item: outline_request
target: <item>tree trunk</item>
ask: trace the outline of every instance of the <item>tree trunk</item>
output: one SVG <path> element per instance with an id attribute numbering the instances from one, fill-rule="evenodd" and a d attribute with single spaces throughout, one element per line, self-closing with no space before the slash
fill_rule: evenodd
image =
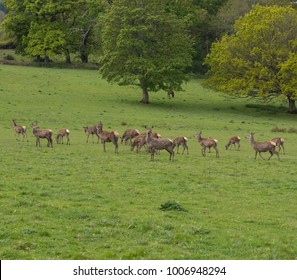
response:
<path id="1" fill-rule="evenodd" d="M 65 51 L 66 63 L 67 64 L 71 64 L 71 59 L 69 50 L 68 49 Z"/>
<path id="2" fill-rule="evenodd" d="M 44 63 L 47 64 L 48 64 L 50 60 L 49 56 L 45 55 L 44 59 Z"/>
<path id="3" fill-rule="evenodd" d="M 142 99 L 143 100 L 139 101 L 145 104 L 148 104 L 149 102 L 149 95 L 147 89 L 143 89 L 142 94 Z"/>
<path id="4" fill-rule="evenodd" d="M 289 106 L 289 113 L 294 114 L 296 114 L 297 112 L 295 101 L 296 100 L 294 100 L 289 97 L 288 96 Z"/>
<path id="5" fill-rule="evenodd" d="M 82 63 L 88 63 L 88 55 L 87 55 L 83 53 L 82 52 L 80 56 Z"/>

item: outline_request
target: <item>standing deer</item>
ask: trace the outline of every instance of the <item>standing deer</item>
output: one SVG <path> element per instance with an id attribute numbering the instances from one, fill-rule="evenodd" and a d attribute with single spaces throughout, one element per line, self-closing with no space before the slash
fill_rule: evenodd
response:
<path id="1" fill-rule="evenodd" d="M 182 154 L 184 154 L 184 151 L 187 150 L 187 155 L 189 154 L 188 152 L 188 148 L 187 143 L 188 139 L 185 137 L 178 137 L 173 140 L 174 147 L 177 147 L 177 153 L 179 153 L 179 146 L 181 145 L 183 146 L 183 150 Z"/>
<path id="2" fill-rule="evenodd" d="M 103 125 L 101 121 L 100 121 L 97 127 L 97 134 L 101 140 L 102 144 L 103 142 L 104 152 L 106 151 L 105 144 L 107 142 L 111 142 L 114 144 L 115 148 L 115 153 L 118 153 L 118 145 L 119 133 L 116 131 L 109 132 L 105 131 L 103 131 Z"/>
<path id="3" fill-rule="evenodd" d="M 52 137 L 53 131 L 50 129 L 44 129 L 42 130 L 37 128 L 37 123 L 32 123 L 32 125 L 33 133 L 36 138 L 36 146 L 40 145 L 40 139 L 42 138 L 47 139 L 48 143 L 47 144 L 48 148 L 49 146 L 53 147 L 53 142 Z"/>
<path id="4" fill-rule="evenodd" d="M 216 151 L 216 157 L 219 157 L 219 152 L 217 146 L 218 140 L 210 138 L 202 138 L 201 136 L 202 132 L 201 131 L 196 134 L 193 136 L 197 139 L 201 146 L 202 155 L 205 156 L 205 151 L 208 147 L 210 152 L 210 148 L 213 147 Z"/>
<path id="5" fill-rule="evenodd" d="M 249 136 L 246 137 L 250 142 L 251 145 L 255 151 L 255 159 L 257 158 L 257 154 L 259 153 L 260 157 L 265 160 L 261 154 L 263 152 L 267 152 L 267 150 L 270 154 L 270 158 L 269 156 L 268 161 L 275 153 L 277 156 L 279 161 L 279 151 L 278 153 L 275 149 L 276 147 L 276 143 L 272 141 L 264 142 L 256 142 L 254 139 L 254 134 L 256 133 L 251 132 Z"/>
<path id="6" fill-rule="evenodd" d="M 132 141 L 131 140 L 138 136 L 141 133 L 136 129 L 126 129 L 121 138 L 121 143 L 125 142 L 124 143 L 126 144 L 129 139 L 130 141 L 130 145 Z"/>
<path id="7" fill-rule="evenodd" d="M 146 143 L 148 150 L 151 154 L 151 160 L 154 160 L 154 154 L 157 149 L 157 151 L 165 149 L 170 155 L 170 156 L 169 160 L 173 161 L 174 159 L 174 148 L 173 141 L 170 139 L 161 139 L 152 137 L 152 132 L 151 128 L 148 128 L 146 134 Z"/>
<path id="8" fill-rule="evenodd" d="M 70 140 L 69 136 L 70 132 L 68 129 L 61 129 L 60 131 L 59 129 L 58 135 L 57 133 L 56 140 L 57 144 L 60 144 L 62 142 L 63 145 L 63 139 L 65 135 L 67 139 L 67 141 L 66 145 L 70 145 Z"/>
<path id="9" fill-rule="evenodd" d="M 228 142 L 225 146 L 226 150 L 228 150 L 229 146 L 231 146 L 230 149 L 232 148 L 232 144 L 235 148 L 237 143 L 237 150 L 241 149 L 240 148 L 240 137 L 238 136 L 234 136 L 230 138 Z"/>
<path id="10" fill-rule="evenodd" d="M 137 148 L 136 152 L 139 153 L 142 147 L 145 146 L 146 146 L 146 133 L 143 133 L 141 134 L 136 137 L 135 138 L 133 142 L 130 147 L 131 147 L 131 151 L 133 151 L 135 146 L 137 147 Z M 161 138 L 161 135 L 158 133 L 155 132 L 150 135 L 154 138 L 159 138 L 157 139 Z"/>
<path id="11" fill-rule="evenodd" d="M 92 127 L 85 126 L 83 127 L 85 132 L 85 133 L 87 136 L 86 142 L 88 143 L 89 136 L 92 135 L 92 141 L 94 144 L 94 138 L 93 138 L 95 134 L 98 138 L 97 143 L 98 145 L 99 140 L 99 136 L 97 134 L 97 125 L 95 125 Z"/>
<path id="12" fill-rule="evenodd" d="M 14 129 L 15 131 L 15 137 L 17 136 L 19 137 L 15 139 L 19 141 L 20 141 L 20 134 L 22 134 L 23 138 L 23 142 L 26 137 L 27 141 L 28 143 L 28 140 L 26 130 L 26 126 L 23 126 L 17 125 L 15 120 L 12 120 Z"/>
<path id="13" fill-rule="evenodd" d="M 279 153 L 282 147 L 283 150 L 283 154 L 285 154 L 284 143 L 285 142 L 284 138 L 278 137 L 274 138 L 270 141 L 274 142 L 279 149 Z"/>

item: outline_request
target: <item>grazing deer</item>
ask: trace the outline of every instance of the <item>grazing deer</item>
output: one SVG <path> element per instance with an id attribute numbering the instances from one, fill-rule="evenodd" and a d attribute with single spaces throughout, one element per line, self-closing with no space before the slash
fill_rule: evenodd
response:
<path id="1" fill-rule="evenodd" d="M 67 139 L 67 141 L 66 145 L 70 145 L 70 140 L 69 136 L 70 132 L 68 129 L 61 129 L 60 131 L 59 129 L 58 135 L 57 133 L 56 140 L 57 144 L 60 144 L 62 142 L 63 145 L 63 139 L 65 135 Z"/>
<path id="2" fill-rule="evenodd" d="M 187 143 L 188 139 L 185 137 L 178 137 L 173 140 L 174 147 L 177 147 L 177 153 L 179 153 L 179 146 L 181 145 L 183 146 L 183 150 L 182 154 L 184 154 L 184 151 L 187 150 L 187 155 L 189 154 L 188 152 L 188 148 Z"/>
<path id="3" fill-rule="evenodd" d="M 119 133 L 116 131 L 109 132 L 105 131 L 103 131 L 103 125 L 101 121 L 100 121 L 97 127 L 97 134 L 101 140 L 102 144 L 103 142 L 104 152 L 106 151 L 105 144 L 107 142 L 111 142 L 114 144 L 115 148 L 115 153 L 118 153 L 118 145 Z"/>
<path id="4" fill-rule="evenodd" d="M 284 138 L 278 137 L 274 138 L 270 141 L 274 142 L 279 149 L 279 153 L 282 147 L 283 150 L 283 154 L 285 154 L 284 143 L 285 142 Z"/>
<path id="5" fill-rule="evenodd" d="M 53 147 L 53 142 L 52 137 L 53 131 L 50 129 L 44 129 L 42 130 L 37 128 L 37 123 L 32 123 L 32 125 L 33 133 L 36 138 L 36 146 L 40 145 L 40 139 L 42 138 L 47 139 L 48 143 L 47 144 L 48 148 L 49 146 Z"/>
<path id="6" fill-rule="evenodd" d="M 26 130 L 26 126 L 23 126 L 17 125 L 15 120 L 12 120 L 14 129 L 15 131 L 15 137 L 17 136 L 19 137 L 15 139 L 19 141 L 20 141 L 20 134 L 22 134 L 23 138 L 23 142 L 26 136 L 26 138 L 28 143 L 28 140 Z"/>
<path id="7" fill-rule="evenodd" d="M 237 143 L 237 150 L 240 150 L 240 137 L 238 136 L 234 136 L 230 138 L 228 142 L 225 146 L 225 147 L 227 151 L 230 145 L 230 150 L 232 147 L 233 144 L 235 148 Z"/>
<path id="8" fill-rule="evenodd" d="M 121 143 L 125 142 L 124 143 L 126 144 L 129 139 L 130 141 L 130 145 L 132 141 L 131 140 L 138 136 L 141 133 L 136 129 L 126 129 L 121 138 Z"/>
<path id="9" fill-rule="evenodd" d="M 201 146 L 202 155 L 205 156 L 205 151 L 208 147 L 210 152 L 210 148 L 213 147 L 216 151 L 216 157 L 219 157 L 219 152 L 217 146 L 218 140 L 210 138 L 202 138 L 201 136 L 202 132 L 201 131 L 196 134 L 193 136 L 197 139 Z"/>
<path id="10" fill-rule="evenodd" d="M 92 141 L 94 144 L 94 138 L 93 138 L 95 134 L 98 138 L 97 143 L 98 145 L 99 140 L 99 136 L 97 134 L 97 125 L 96 125 L 92 127 L 84 126 L 83 129 L 84 127 L 84 131 L 87 136 L 86 142 L 88 143 L 89 136 L 92 135 Z"/>
<path id="11" fill-rule="evenodd" d="M 151 128 L 148 128 L 146 134 L 146 143 L 148 150 L 151 154 L 151 160 L 154 160 L 154 154 L 157 149 L 157 151 L 165 149 L 170 155 L 170 156 L 169 160 L 173 161 L 174 159 L 174 148 L 173 141 L 170 139 L 163 139 L 155 138 L 152 136 L 152 132 Z"/>
<path id="12" fill-rule="evenodd" d="M 270 154 L 270 158 L 269 156 L 268 161 L 275 153 L 277 156 L 279 161 L 279 153 L 275 150 L 276 146 L 276 143 L 272 141 L 264 142 L 256 142 L 254 139 L 254 133 L 252 131 L 250 135 L 246 137 L 250 142 L 251 145 L 255 151 L 255 160 L 257 157 L 258 152 L 260 156 L 260 157 L 265 160 L 261 154 L 263 152 L 267 152 L 267 150 Z"/>

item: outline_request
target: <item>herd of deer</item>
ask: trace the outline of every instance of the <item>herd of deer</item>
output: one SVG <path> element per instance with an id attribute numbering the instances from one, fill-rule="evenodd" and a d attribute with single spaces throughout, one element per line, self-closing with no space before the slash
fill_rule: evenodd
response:
<path id="1" fill-rule="evenodd" d="M 103 131 L 103 124 L 101 122 L 91 127 L 83 127 L 87 137 L 86 142 L 88 142 L 89 137 L 91 134 L 94 143 L 94 135 L 98 138 L 97 143 L 101 140 L 104 152 L 106 152 L 105 143 L 112 142 L 115 147 L 115 153 L 118 153 L 118 141 L 121 137 L 121 143 L 127 144 L 129 139 L 132 152 L 136 146 L 137 148 L 137 154 L 143 146 L 146 146 L 147 151 L 151 154 L 151 160 L 154 160 L 154 155 L 156 151 L 165 150 L 170 154 L 169 160 L 174 161 L 174 148 L 176 147 L 178 154 L 179 152 L 179 146 L 183 147 L 182 155 L 185 151 L 188 155 L 187 137 L 178 137 L 173 140 L 166 138 L 161 138 L 161 135 L 157 133 L 153 133 L 151 128 L 147 128 L 146 133 L 141 133 L 136 129 L 127 129 L 122 136 L 116 131 L 106 132 L 108 131 Z M 274 138 L 270 141 L 264 142 L 256 142 L 254 139 L 254 133 L 252 132 L 246 137 L 255 151 L 255 159 L 257 158 L 258 152 L 262 159 L 264 159 L 261 153 L 264 152 L 269 152 L 270 156 L 268 160 L 276 153 L 279 161 L 279 153 L 282 148 L 285 154 L 284 143 L 284 139 L 280 137 Z M 48 143 L 47 144 L 48 147 L 53 147 L 53 142 L 52 138 L 53 132 L 51 129 L 39 129 L 36 122 L 32 124 L 32 130 L 36 140 L 36 146 L 40 146 L 40 139 L 47 139 Z M 202 138 L 201 131 L 194 135 L 201 147 L 202 155 L 205 156 L 206 147 L 210 150 L 212 147 L 216 152 L 216 157 L 219 157 L 218 144 L 218 140 L 211 138 Z M 23 142 L 25 139 L 28 141 L 26 130 L 26 126 L 17 125 L 15 120 L 12 120 L 16 138 L 19 142 L 21 134 L 23 137 Z M 67 145 L 70 145 L 70 139 L 69 137 L 70 131 L 64 128 L 59 130 L 56 136 L 56 140 L 57 144 L 63 143 L 64 135 L 67 139 Z M 233 146 L 239 150 L 240 148 L 240 136 L 232 136 L 225 146 L 226 150 L 227 150 Z M 278 147 L 278 151 L 276 151 L 276 147 Z"/>

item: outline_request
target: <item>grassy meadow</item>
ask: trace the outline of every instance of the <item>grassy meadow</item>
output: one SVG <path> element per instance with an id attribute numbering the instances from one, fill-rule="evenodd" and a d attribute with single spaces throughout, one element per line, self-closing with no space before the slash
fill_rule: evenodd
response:
<path id="1" fill-rule="evenodd" d="M 280 99 L 267 104 L 254 100 L 228 98 L 222 94 L 202 88 L 200 79 L 193 79 L 184 86 L 185 91 L 176 93 L 175 98 L 168 99 L 165 92 L 151 93 L 149 105 L 140 104 L 141 92 L 137 87 L 121 87 L 109 84 L 101 79 L 97 70 L 61 69 L 0 65 L 0 155 L 1 159 L 0 180 L 0 259 L 220 259 L 297 259 L 297 215 L 296 158 L 297 154 L 296 135 L 296 115 L 286 114 L 287 104 Z M 103 153 L 103 145 L 86 141 L 83 126 L 90 126 L 102 121 L 104 130 L 117 130 L 122 134 L 126 128 L 136 128 L 145 133 L 145 126 L 151 126 L 165 138 L 188 137 L 189 155 L 175 154 L 175 162 L 169 162 L 169 154 L 164 150 L 151 161 L 149 154 L 131 152 L 129 146 L 119 144 L 119 154 L 115 154 L 113 144 L 106 144 L 107 151 Z M 280 162 L 274 155 L 269 162 L 254 157 L 254 153 L 245 136 L 254 130 L 256 141 L 266 141 L 278 136 L 285 137 L 286 154 L 280 153 Z M 61 128 L 69 128 L 71 145 L 56 145 L 52 148 L 46 147 L 46 140 L 41 139 L 41 147 L 36 147 L 30 124 L 36 120 L 41 128 L 51 128 L 55 133 Z M 200 129 L 204 137 L 213 137 L 219 140 L 220 158 L 215 158 L 214 150 L 202 157 L 199 144 L 193 136 Z M 16 119 L 17 124 L 27 126 L 29 142 L 16 141 L 11 120 Z M 226 141 L 233 135 L 241 136 L 241 150 L 225 150 Z"/>

